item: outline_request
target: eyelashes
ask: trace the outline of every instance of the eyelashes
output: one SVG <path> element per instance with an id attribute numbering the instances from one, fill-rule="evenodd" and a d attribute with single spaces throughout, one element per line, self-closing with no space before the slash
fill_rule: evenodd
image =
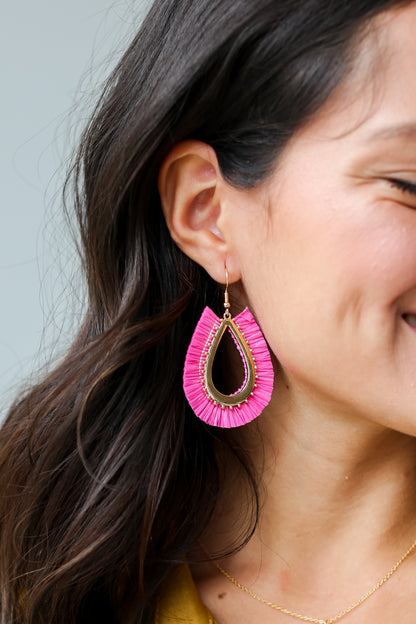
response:
<path id="1" fill-rule="evenodd" d="M 394 178 L 391 178 L 388 180 L 391 185 L 392 186 L 401 190 L 401 191 L 409 193 L 415 196 L 416 196 L 416 184 L 408 181 Z"/>

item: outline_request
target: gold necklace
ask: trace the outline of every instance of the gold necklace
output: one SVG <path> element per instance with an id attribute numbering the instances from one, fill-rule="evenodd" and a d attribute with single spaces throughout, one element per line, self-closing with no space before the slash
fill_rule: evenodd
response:
<path id="1" fill-rule="evenodd" d="M 253 598 L 277 611 L 297 619 L 314 624 L 333 624 L 348 614 L 359 606 L 386 583 L 397 570 L 400 566 L 416 547 L 416 539 L 404 554 L 393 566 L 382 579 L 378 581 L 375 585 L 358 600 L 348 607 L 333 617 L 328 619 L 323 619 L 315 618 L 299 614 L 283 607 L 275 604 L 261 597 L 247 587 L 243 585 L 233 577 L 217 563 L 210 558 L 212 562 L 217 569 L 222 574 L 237 587 Z M 206 552 L 205 548 L 202 549 Z"/>

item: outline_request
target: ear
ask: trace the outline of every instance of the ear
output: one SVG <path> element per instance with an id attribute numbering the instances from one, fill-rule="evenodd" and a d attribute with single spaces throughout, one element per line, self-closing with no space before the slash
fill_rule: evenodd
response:
<path id="1" fill-rule="evenodd" d="M 227 237 L 225 213 L 227 212 L 229 197 L 229 184 L 222 178 L 215 152 L 208 144 L 194 140 L 178 143 L 170 152 L 162 164 L 158 178 L 158 184 L 162 207 L 168 228 L 174 241 L 184 253 L 203 267 L 216 282 L 225 282 L 225 265 L 229 273 L 230 283 L 240 278 L 239 268 L 233 257 L 230 241 Z"/>

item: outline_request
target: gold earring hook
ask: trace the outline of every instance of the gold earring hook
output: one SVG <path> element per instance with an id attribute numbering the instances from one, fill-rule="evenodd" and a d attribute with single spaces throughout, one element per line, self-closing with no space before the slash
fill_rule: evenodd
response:
<path id="1" fill-rule="evenodd" d="M 226 265 L 225 267 L 225 272 L 226 282 L 224 294 L 224 305 L 225 311 L 223 317 L 225 319 L 230 319 L 231 317 L 230 310 L 229 312 L 230 306 L 228 289 L 229 281 L 229 276 L 228 271 Z"/>

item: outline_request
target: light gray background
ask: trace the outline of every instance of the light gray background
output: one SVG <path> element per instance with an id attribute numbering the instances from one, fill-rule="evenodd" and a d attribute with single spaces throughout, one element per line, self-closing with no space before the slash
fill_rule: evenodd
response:
<path id="1" fill-rule="evenodd" d="M 51 351 L 58 354 L 68 342 L 80 315 L 79 296 L 81 286 L 75 252 L 61 214 L 60 192 L 65 173 L 66 160 L 94 100 L 93 91 L 115 63 L 152 0 L 60 0 L 24 0 L 3 6 L 0 28 L 0 56 L 2 60 L 1 99 L 0 183 L 1 187 L 0 267 L 0 406 L 2 413 L 32 370 L 48 361 Z"/>

